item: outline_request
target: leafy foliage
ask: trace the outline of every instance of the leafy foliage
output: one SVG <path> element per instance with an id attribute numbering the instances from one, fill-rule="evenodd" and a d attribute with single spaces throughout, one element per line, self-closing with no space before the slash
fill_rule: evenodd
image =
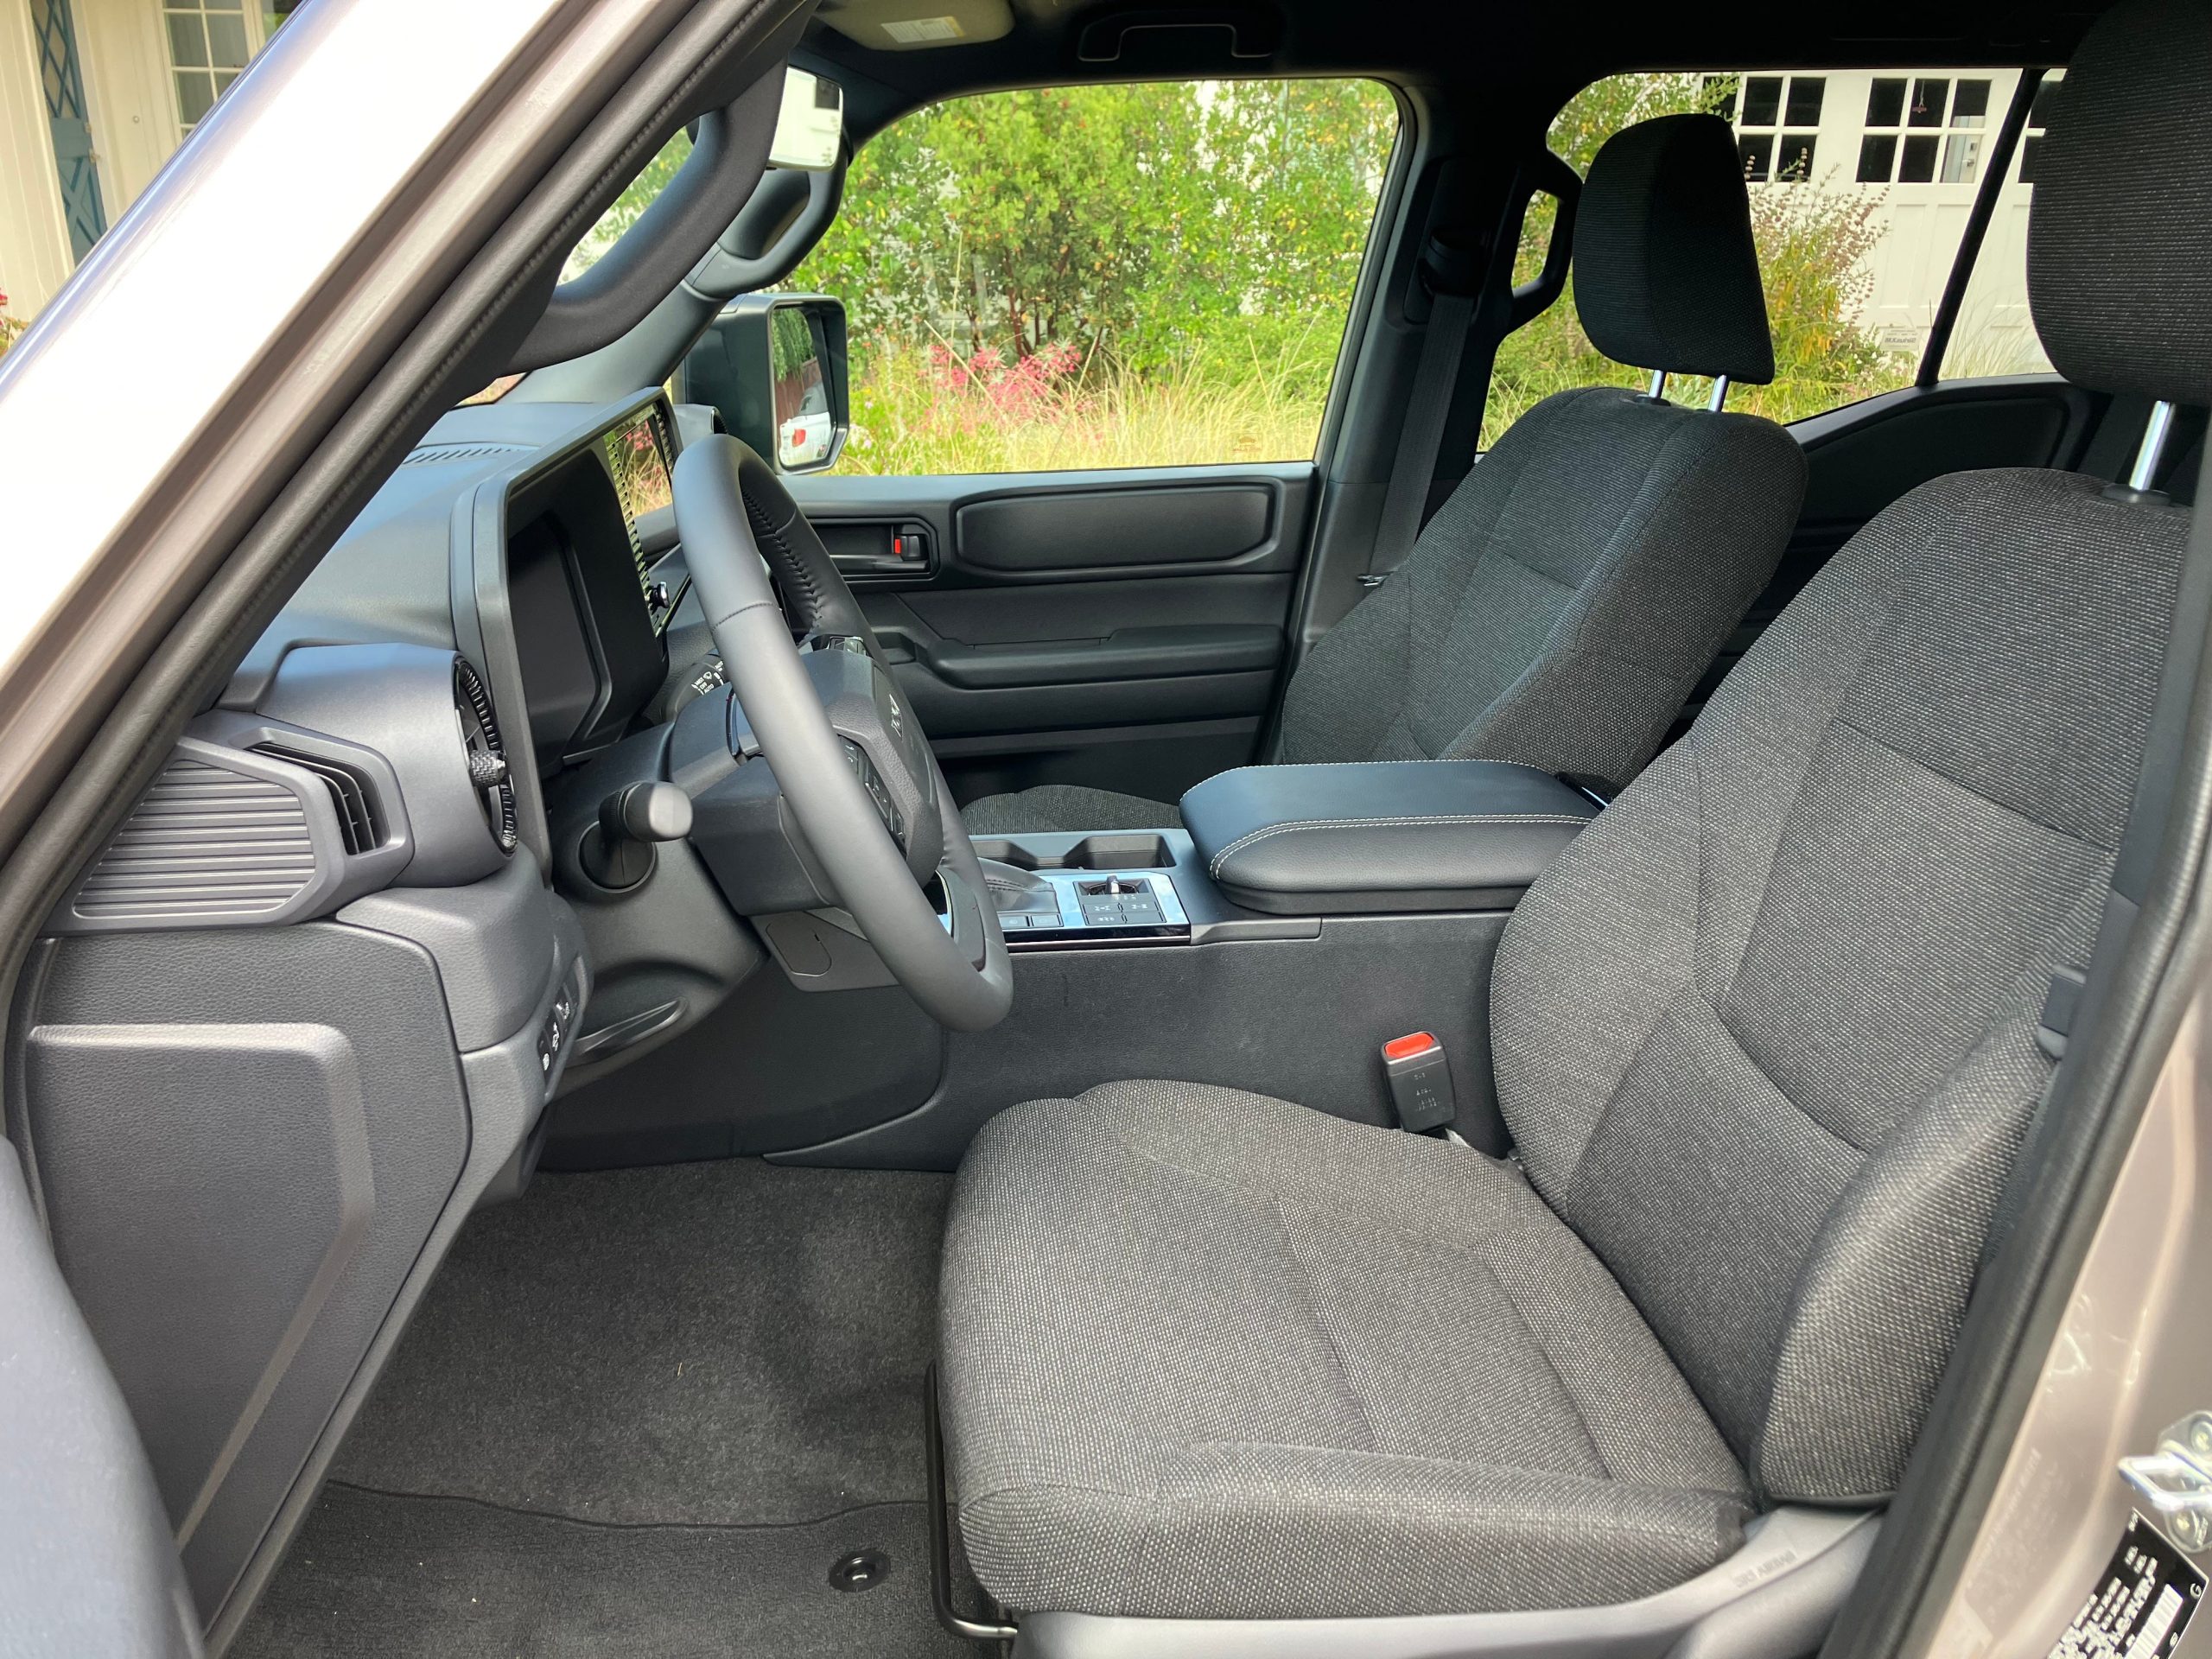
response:
<path id="1" fill-rule="evenodd" d="M 957 99 L 914 113 L 874 138 L 854 162 L 839 219 L 791 282 L 844 299 L 861 359 L 937 343 L 966 359 L 990 349 L 1011 363 L 1052 346 L 1073 346 L 1094 384 L 1111 373 L 1162 382 L 1179 376 L 1237 377 L 1286 365 L 1318 419 L 1398 119 L 1390 95 L 1372 82 L 1342 80 L 1179 83 L 1051 88 Z"/>
<path id="2" fill-rule="evenodd" d="M 1910 383 L 1913 363 L 1885 348 L 1859 319 L 1872 287 L 1871 259 L 1881 234 L 1873 200 L 1825 191 L 1817 181 L 1752 186 L 1752 225 L 1774 340 L 1777 376 L 1770 386 L 1740 388 L 1729 406 L 1786 423 Z M 1590 342 L 1573 312 L 1571 278 L 1567 295 L 1502 343 L 1496 359 L 1484 424 L 1484 447 L 1542 397 L 1575 385 L 1643 383 L 1645 373 L 1608 360 Z M 1584 174 L 1605 139 L 1635 121 L 1723 105 L 1733 86 L 1726 80 L 1697 76 L 1637 74 L 1611 77 L 1586 87 L 1556 118 L 1547 140 L 1553 149 Z M 1516 280 L 1529 280 L 1541 269 L 1554 219 L 1549 198 L 1541 198 L 1525 225 L 1516 263 Z"/>
<path id="3" fill-rule="evenodd" d="M 1289 459 L 1312 453 L 1398 118 L 1390 94 L 1370 81 L 1311 80 L 1095 86 L 1008 92 L 954 100 L 914 112 L 870 139 L 852 163 L 839 219 L 787 285 L 841 297 L 850 322 L 855 428 L 843 466 L 893 474 Z M 1787 421 L 1906 383 L 1911 369 L 1859 324 L 1878 227 L 1872 203 L 1822 189 L 1755 186 L 1754 228 L 1776 334 L 1775 385 L 1739 390 L 1731 404 Z M 1484 442 L 1546 395 L 1573 385 L 1643 383 L 1645 375 L 1600 356 L 1580 329 L 1569 294 L 1504 341 L 1494 363 Z M 1548 142 L 1580 173 L 1614 131 L 1653 116 L 1718 105 L 1733 83 L 1685 73 L 1612 76 L 1586 89 L 1554 120 Z M 689 152 L 679 137 L 609 212 L 570 264 L 574 275 L 632 224 Z M 1539 270 L 1553 228 L 1553 203 L 1540 197 L 1523 228 L 1515 272 L 1523 281 Z"/>

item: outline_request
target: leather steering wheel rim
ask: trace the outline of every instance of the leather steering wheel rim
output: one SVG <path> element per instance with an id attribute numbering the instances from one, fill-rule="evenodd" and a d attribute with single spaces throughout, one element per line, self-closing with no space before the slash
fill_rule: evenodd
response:
<path id="1" fill-rule="evenodd" d="M 788 620 L 798 632 L 855 637 L 864 640 L 879 664 L 885 666 L 880 647 L 849 583 L 774 471 L 758 453 L 734 438 L 736 484 L 760 556 L 767 562 L 785 601 Z"/>
<path id="2" fill-rule="evenodd" d="M 790 557 L 810 543 L 830 580 L 790 585 L 795 601 L 815 608 L 808 621 L 816 631 L 860 634 L 881 662 L 847 587 L 785 490 L 756 454 L 734 438 L 715 435 L 686 446 L 673 473 L 675 512 L 689 571 L 741 707 L 803 835 L 836 891 L 887 968 L 925 1012 L 950 1029 L 979 1030 L 998 1022 L 1011 1007 L 1013 983 L 1009 954 L 973 847 L 940 773 L 934 779 L 944 844 L 944 887 L 956 917 L 949 932 L 908 867 L 904 855 L 850 765 L 791 639 L 791 631 L 769 581 L 754 525 L 766 522 Z M 957 937 L 963 919 L 982 947 L 981 960 L 972 957 Z M 836 620 L 840 594 L 856 627 Z"/>

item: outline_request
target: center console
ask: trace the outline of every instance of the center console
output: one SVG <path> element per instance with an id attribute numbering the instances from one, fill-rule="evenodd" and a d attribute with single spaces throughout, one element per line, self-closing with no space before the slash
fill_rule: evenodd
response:
<path id="1" fill-rule="evenodd" d="M 1187 831 L 1007 836 L 976 842 L 1010 949 L 1035 950 L 1150 942 L 1193 944 L 1211 939 L 1315 937 L 1322 917 L 1397 913 L 1507 911 L 1600 810 L 1594 799 L 1548 773 L 1510 762 L 1468 760 L 1251 766 L 1224 772 L 1192 789 L 1180 804 Z"/>

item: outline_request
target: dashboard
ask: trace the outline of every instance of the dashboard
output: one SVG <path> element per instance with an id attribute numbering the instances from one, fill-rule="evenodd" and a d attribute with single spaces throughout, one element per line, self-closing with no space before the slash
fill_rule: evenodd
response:
<path id="1" fill-rule="evenodd" d="M 266 713 L 315 648 L 342 645 L 417 645 L 457 655 L 480 679 L 481 711 L 461 710 L 461 726 L 486 728 L 505 760 L 517 840 L 551 870 L 544 793 L 549 782 L 620 741 L 662 693 L 671 674 L 665 632 L 682 590 L 671 594 L 654 572 L 676 548 L 671 478 L 679 442 L 673 408 L 658 389 L 603 407 L 530 404 L 461 407 L 442 418 L 369 503 L 247 655 L 220 701 L 225 711 Z M 343 726 L 346 698 L 317 700 Z M 375 685 L 359 688 L 363 709 L 378 702 Z M 433 741 L 464 742 L 443 725 Z"/>
<path id="2" fill-rule="evenodd" d="M 454 410 L 400 463 L 278 613 L 47 919 L 22 980 L 23 1042 L 10 1060 L 54 1245 L 149 1451 L 201 1618 L 215 1618 L 272 1534 L 280 1503 L 303 1503 L 327 1464 L 344 1407 L 373 1380 L 389 1334 L 472 1207 L 520 1189 L 550 1132 L 548 1105 L 609 1029 L 645 996 L 703 1009 L 762 960 L 733 918 L 697 928 L 699 969 L 675 992 L 625 988 L 622 937 L 604 935 L 558 891 L 545 798 L 588 815 L 601 791 L 594 772 L 654 741 L 649 712 L 667 682 L 669 603 L 655 569 L 676 550 L 670 486 L 678 435 L 667 397 L 650 390 L 604 407 L 517 404 Z M 679 920 L 715 919 L 704 873 L 670 903 Z M 632 927 L 654 965 L 671 953 L 652 929 Z M 696 861 L 672 848 L 668 874 L 681 878 Z"/>
<path id="3" fill-rule="evenodd" d="M 659 690 L 668 667 L 662 637 L 645 528 L 673 513 L 670 476 L 673 456 L 665 410 L 654 401 L 581 445 L 557 453 L 507 485 L 505 582 L 532 751 L 542 772 L 607 747 Z"/>

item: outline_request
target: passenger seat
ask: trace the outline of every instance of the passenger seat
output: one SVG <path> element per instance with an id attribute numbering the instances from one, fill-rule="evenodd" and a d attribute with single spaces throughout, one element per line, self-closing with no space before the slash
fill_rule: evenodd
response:
<path id="1" fill-rule="evenodd" d="M 1657 401 L 1645 392 L 1600 385 L 1548 397 L 1507 431 L 1427 524 L 1405 563 L 1316 645 L 1287 687 L 1277 763 L 1491 758 L 1624 785 L 1650 759 L 1723 642 L 1767 582 L 1796 520 L 1806 467 L 1796 441 L 1770 420 Z M 1774 377 L 1772 348 L 1741 166 L 1728 124 L 1710 115 L 1676 115 L 1639 123 L 1610 139 L 1592 162 L 1574 219 L 1575 307 L 1590 341 L 1609 359 L 1647 370 L 1763 385 Z M 1104 790 L 1047 785 L 976 800 L 963 814 L 972 834 L 1173 827 L 1180 821 L 1173 804 Z"/>

